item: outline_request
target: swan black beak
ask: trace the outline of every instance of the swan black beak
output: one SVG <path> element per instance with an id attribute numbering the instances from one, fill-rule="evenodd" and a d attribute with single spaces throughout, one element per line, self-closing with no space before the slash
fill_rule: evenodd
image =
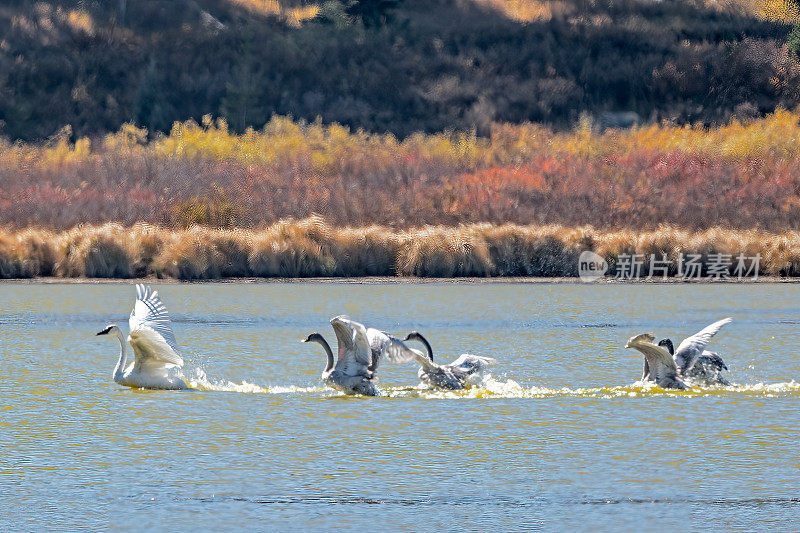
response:
<path id="1" fill-rule="evenodd" d="M 96 336 L 105 335 L 109 333 L 111 329 L 111 327 L 108 327 L 103 330 L 97 333 Z"/>

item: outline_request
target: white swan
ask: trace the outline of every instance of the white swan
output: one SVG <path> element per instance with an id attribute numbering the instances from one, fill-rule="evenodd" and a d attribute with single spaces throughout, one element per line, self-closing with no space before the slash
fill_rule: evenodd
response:
<path id="1" fill-rule="evenodd" d="M 338 360 L 334 362 L 334 357 L 329 344 L 320 333 L 313 333 L 301 342 L 316 342 L 322 346 L 327 356 L 327 365 L 321 376 L 322 380 L 328 385 L 346 394 L 359 394 L 379 397 L 380 393 L 376 385 L 376 371 L 381 360 L 386 359 L 395 364 L 412 360 L 417 356 L 403 342 L 388 333 L 372 328 L 367 328 L 362 324 L 351 320 L 344 315 L 340 315 L 329 320 L 336 334 L 338 347 Z"/>
<path id="2" fill-rule="evenodd" d="M 681 377 L 679 369 L 669 352 L 660 346 L 654 344 L 655 338 L 652 333 L 644 333 L 630 338 L 624 347 L 636 349 L 644 355 L 645 359 L 645 369 L 642 381 L 646 380 L 655 382 L 659 386 L 663 388 L 687 389 L 689 388 Z"/>
<path id="3" fill-rule="evenodd" d="M 130 387 L 152 389 L 185 389 L 189 388 L 181 376 L 180 370 L 183 365 L 183 359 L 177 354 L 178 349 L 166 308 L 158 296 L 158 292 L 138 283 L 136 287 L 137 298 L 129 320 L 130 333 L 127 340 L 133 348 L 135 361 L 126 368 L 128 353 L 128 345 L 120 328 L 115 325 L 110 325 L 96 335 L 116 335 L 121 345 L 119 360 L 114 370 L 113 378 L 116 383 Z"/>
<path id="4" fill-rule="evenodd" d="M 403 341 L 416 340 L 422 343 L 427 351 L 427 356 L 416 350 L 412 350 L 421 366 L 418 372 L 421 381 L 429 386 L 450 390 L 464 389 L 468 384 L 478 383 L 489 365 L 498 362 L 492 358 L 467 354 L 463 354 L 450 364 L 440 365 L 434 362 L 433 351 L 429 342 L 418 331 L 413 331 L 407 335 Z"/>
<path id="5" fill-rule="evenodd" d="M 723 360 L 718 354 L 705 349 L 713 336 L 725 325 L 732 322 L 732 318 L 728 317 L 711 324 L 695 334 L 683 340 L 675 351 L 672 341 L 668 338 L 659 341 L 658 345 L 667 349 L 672 356 L 683 377 L 694 379 L 701 379 L 726 385 L 730 383 L 721 376 L 722 372 L 728 369 Z M 646 367 L 644 373 L 648 373 Z"/>
<path id="6" fill-rule="evenodd" d="M 361 324 L 350 320 L 343 316 L 338 316 L 329 320 L 336 334 L 338 346 L 338 359 L 335 363 L 331 347 L 321 334 L 312 332 L 303 342 L 318 342 L 324 349 L 327 356 L 327 363 L 321 378 L 327 385 L 348 395 L 359 394 L 370 396 L 380 396 L 379 391 L 375 384 L 375 369 L 378 361 L 373 359 L 372 351 L 366 333 L 366 328 Z"/>

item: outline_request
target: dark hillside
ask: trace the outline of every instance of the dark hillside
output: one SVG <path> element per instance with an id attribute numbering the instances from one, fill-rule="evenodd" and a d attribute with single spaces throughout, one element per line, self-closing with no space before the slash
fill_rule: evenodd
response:
<path id="1" fill-rule="evenodd" d="M 634 111 L 646 120 L 721 123 L 733 115 L 754 116 L 800 103 L 800 66 L 784 45 L 790 26 L 760 20 L 732 10 L 724 12 L 684 1 L 614 0 L 559 2 L 552 15 L 529 23 L 510 19 L 500 11 L 469 0 L 404 0 L 386 25 L 368 28 L 347 17 L 294 24 L 226 0 L 49 1 L 5 0 L 0 10 L 0 135 L 13 139 L 42 140 L 69 124 L 76 136 L 102 134 L 131 121 L 152 131 L 169 130 L 173 122 L 209 114 L 225 117 L 233 128 L 260 127 L 274 114 L 330 122 L 403 136 L 415 131 L 475 128 L 484 133 L 491 122 L 545 122 L 558 128 L 574 125 L 581 112 Z"/>

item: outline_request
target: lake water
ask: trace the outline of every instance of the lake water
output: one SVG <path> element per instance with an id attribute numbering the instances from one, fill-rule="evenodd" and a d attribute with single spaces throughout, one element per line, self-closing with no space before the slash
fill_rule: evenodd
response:
<path id="1" fill-rule="evenodd" d="M 0 284 L 0 530 L 177 528 L 182 530 L 363 528 L 417 530 L 632 530 L 636 529 L 797 530 L 800 525 L 800 425 L 800 333 L 800 284 L 661 284 L 593 285 L 536 283 L 293 283 L 156 285 L 171 315 L 187 363 L 185 371 L 199 391 L 141 391 L 117 386 L 110 377 L 120 349 L 114 338 L 94 336 L 109 322 L 124 328 L 136 294 L 132 284 Z M 325 357 L 319 346 L 298 342 L 314 330 L 335 341 L 328 318 L 343 313 L 374 327 L 401 334 L 416 328 L 429 338 L 440 361 L 467 351 L 500 359 L 485 387 L 456 394 L 417 391 L 416 366 L 381 366 L 382 398 L 343 397 L 319 383 Z M 633 385 L 642 372 L 640 355 L 623 347 L 629 336 L 646 331 L 680 340 L 725 315 L 735 317 L 711 342 L 730 366 L 731 387 L 672 393 Z"/>

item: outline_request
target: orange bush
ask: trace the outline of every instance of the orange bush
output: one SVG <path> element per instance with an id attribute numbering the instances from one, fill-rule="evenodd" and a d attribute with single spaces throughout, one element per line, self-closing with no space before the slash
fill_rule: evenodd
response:
<path id="1" fill-rule="evenodd" d="M 98 143 L 83 139 L 71 146 L 64 135 L 46 146 L 0 143 L 0 225 L 62 229 L 82 223 L 102 224 L 110 221 L 128 226 L 141 222 L 165 226 L 260 227 L 288 217 L 301 218 L 317 213 L 339 226 L 381 224 L 400 228 L 430 224 L 454 225 L 477 222 L 535 224 L 592 225 L 602 228 L 636 227 L 655 228 L 663 224 L 699 229 L 719 224 L 739 228 L 800 229 L 800 113 L 782 111 L 746 125 L 735 121 L 718 130 L 657 126 L 598 134 L 586 126 L 571 133 L 555 133 L 539 126 L 496 125 L 488 140 L 471 133 L 415 135 L 401 142 L 391 136 L 354 133 L 340 126 L 307 125 L 276 117 L 261 132 L 231 133 L 223 121 L 176 124 L 170 136 L 147 143 L 144 130 L 128 127 Z"/>

